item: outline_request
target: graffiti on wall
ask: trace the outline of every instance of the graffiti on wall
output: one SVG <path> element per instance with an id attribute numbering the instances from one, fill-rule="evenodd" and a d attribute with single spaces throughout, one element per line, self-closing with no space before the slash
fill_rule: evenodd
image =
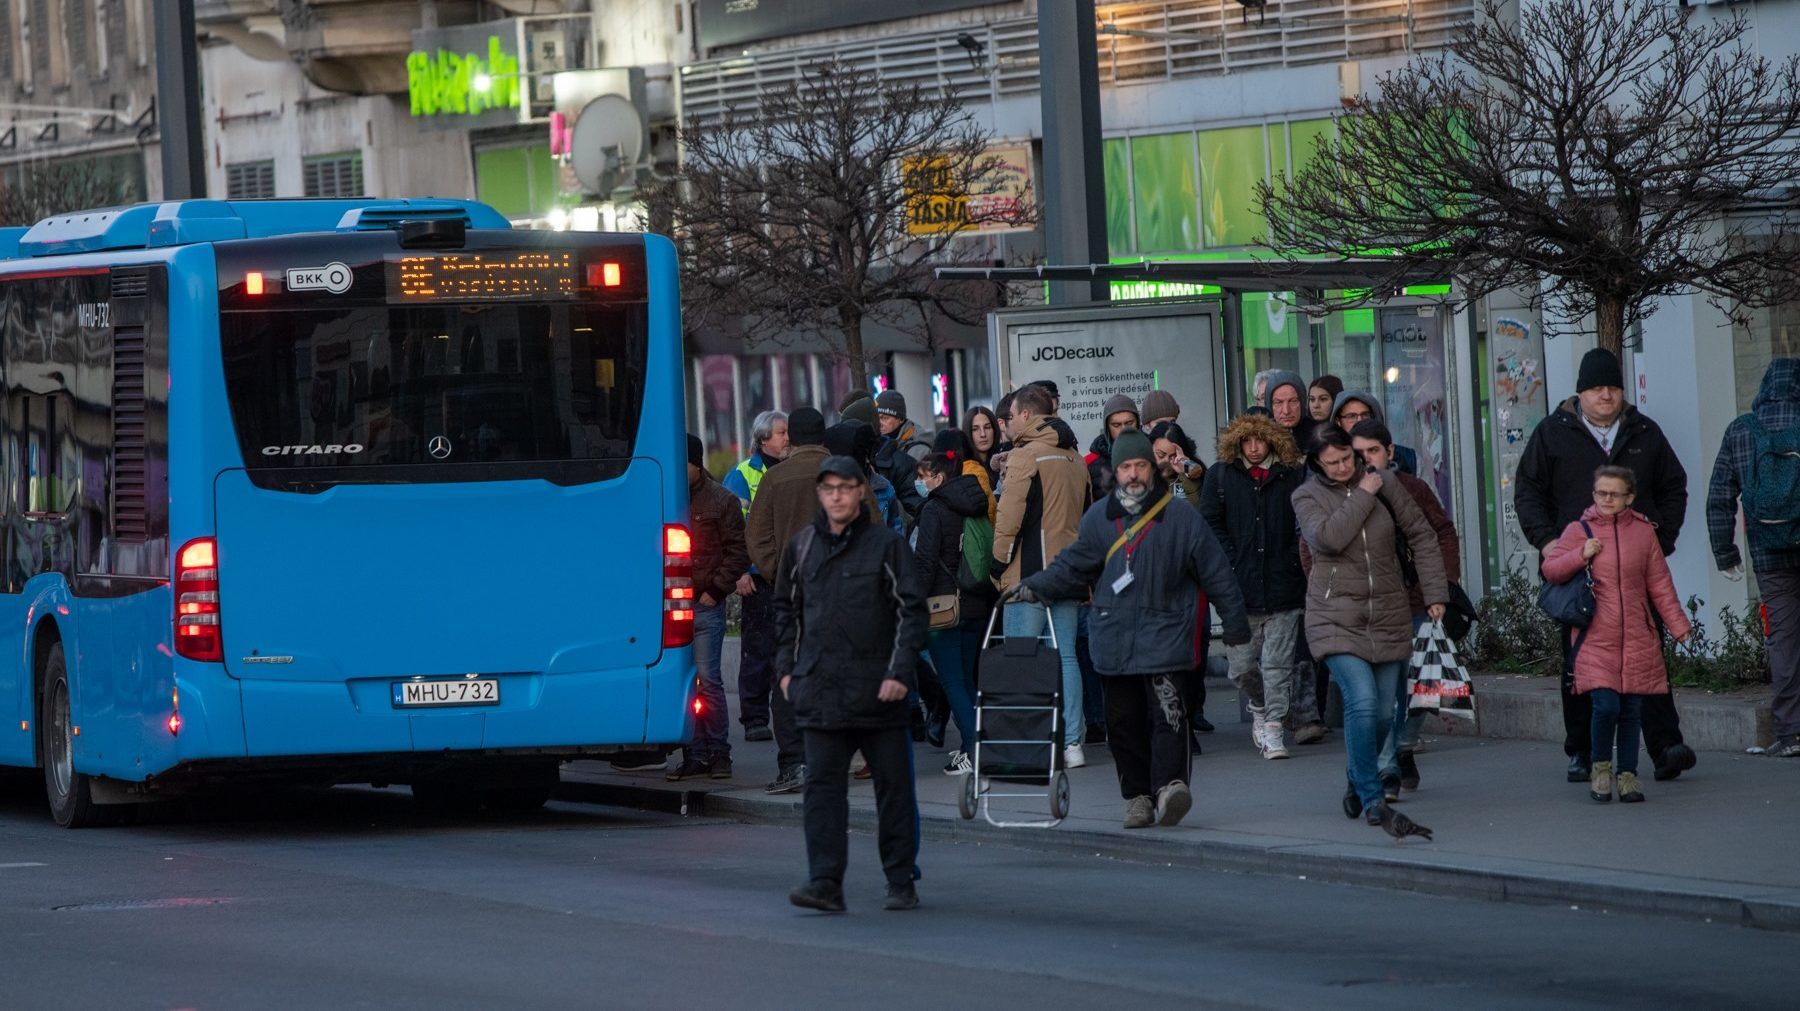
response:
<path id="1" fill-rule="evenodd" d="M 1496 468 L 1494 487 L 1499 490 L 1498 558 L 1502 572 L 1517 568 L 1535 572 L 1539 555 L 1520 530 L 1513 505 L 1513 480 L 1530 434 L 1548 411 L 1547 393 L 1541 366 L 1541 336 L 1533 332 L 1532 324 L 1515 318 L 1495 318 L 1488 337 L 1492 366 L 1491 430 L 1495 440 L 1491 456 Z"/>

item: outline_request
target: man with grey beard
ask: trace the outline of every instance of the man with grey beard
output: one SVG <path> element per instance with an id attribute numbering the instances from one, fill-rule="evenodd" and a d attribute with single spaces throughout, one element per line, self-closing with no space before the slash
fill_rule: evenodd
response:
<path id="1" fill-rule="evenodd" d="M 1180 689 L 1182 678 L 1193 669 L 1196 655 L 1197 593 L 1204 591 L 1223 621 L 1226 645 L 1242 645 L 1252 639 L 1243 597 L 1227 556 L 1199 512 L 1181 503 L 1171 509 L 1172 493 L 1157 474 L 1150 439 L 1133 428 L 1116 437 L 1111 451 L 1117 486 L 1083 514 L 1075 542 L 1058 554 L 1048 568 L 1025 578 L 1014 592 L 1023 602 L 1083 599 L 1092 591 L 1090 638 L 1095 667 L 1106 680 L 1105 701 L 1108 741 L 1126 804 L 1124 828 L 1177 825 L 1193 803 L 1188 785 L 1189 731 Z"/>

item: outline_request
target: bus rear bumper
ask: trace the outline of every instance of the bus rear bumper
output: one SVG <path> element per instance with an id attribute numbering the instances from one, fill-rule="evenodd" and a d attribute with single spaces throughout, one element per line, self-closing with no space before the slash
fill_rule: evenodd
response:
<path id="1" fill-rule="evenodd" d="M 498 702 L 478 705 L 404 706 L 395 701 L 396 686 L 408 682 L 403 678 L 363 678 L 346 682 L 242 681 L 246 758 L 364 753 L 422 753 L 610 746 L 679 745 L 691 734 L 692 718 L 688 711 L 694 691 L 691 651 L 670 652 L 654 667 L 545 674 L 531 673 L 482 675 L 498 682 Z"/>

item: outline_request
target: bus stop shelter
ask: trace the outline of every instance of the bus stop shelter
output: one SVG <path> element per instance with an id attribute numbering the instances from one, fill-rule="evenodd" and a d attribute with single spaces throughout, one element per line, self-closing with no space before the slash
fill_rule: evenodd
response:
<path id="1" fill-rule="evenodd" d="M 1006 267 L 941 267 L 934 272 L 941 281 L 1036 282 L 1118 282 L 1200 286 L 1178 297 L 1216 300 L 1221 306 L 1221 341 L 1225 357 L 1231 410 L 1239 410 L 1245 405 L 1243 296 L 1248 293 L 1291 294 L 1293 307 L 1313 316 L 1331 292 L 1365 290 L 1391 275 L 1392 262 L 1377 258 L 1318 261 L 1292 261 L 1243 258 L 1190 261 L 1158 261 Z M 1451 276 L 1445 271 L 1421 269 L 1405 274 L 1402 285 L 1369 300 L 1375 305 L 1395 298 L 1426 297 L 1447 301 Z"/>

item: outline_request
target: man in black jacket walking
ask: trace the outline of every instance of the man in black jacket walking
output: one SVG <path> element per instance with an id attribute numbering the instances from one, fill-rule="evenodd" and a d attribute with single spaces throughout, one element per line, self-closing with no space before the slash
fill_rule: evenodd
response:
<path id="1" fill-rule="evenodd" d="M 1597 348 L 1588 352 L 1580 364 L 1576 396 L 1564 402 L 1535 427 L 1518 465 L 1514 483 L 1516 517 L 1526 538 L 1544 553 L 1591 503 L 1594 470 L 1603 465 L 1625 466 L 1635 473 L 1638 492 L 1632 507 L 1653 524 L 1664 555 L 1672 554 L 1687 511 L 1687 475 L 1658 425 L 1625 402 L 1621 364 L 1611 352 Z M 1656 780 L 1672 779 L 1696 764 L 1695 752 L 1683 742 L 1672 694 L 1645 696 L 1642 713 L 1645 744 L 1655 764 Z M 1569 782 L 1589 782 L 1591 701 L 1587 695 L 1573 695 L 1569 650 L 1571 640 L 1566 630 L 1562 639 L 1565 656 L 1561 692 Z"/>
<path id="2" fill-rule="evenodd" d="M 859 462 L 837 455 L 820 463 L 816 484 L 822 514 L 794 535 L 782 557 L 775 588 L 778 635 L 776 670 L 804 737 L 807 770 L 803 814 L 810 878 L 789 895 L 793 905 L 825 911 L 843 912 L 842 879 L 847 860 L 848 778 L 851 755 L 860 749 L 872 772 L 878 815 L 878 842 L 888 886 L 885 909 L 902 910 L 916 908 L 918 823 L 907 697 L 915 688 L 918 657 L 926 642 L 928 619 L 908 548 L 897 533 L 869 521 L 861 506 L 866 479 Z"/>

